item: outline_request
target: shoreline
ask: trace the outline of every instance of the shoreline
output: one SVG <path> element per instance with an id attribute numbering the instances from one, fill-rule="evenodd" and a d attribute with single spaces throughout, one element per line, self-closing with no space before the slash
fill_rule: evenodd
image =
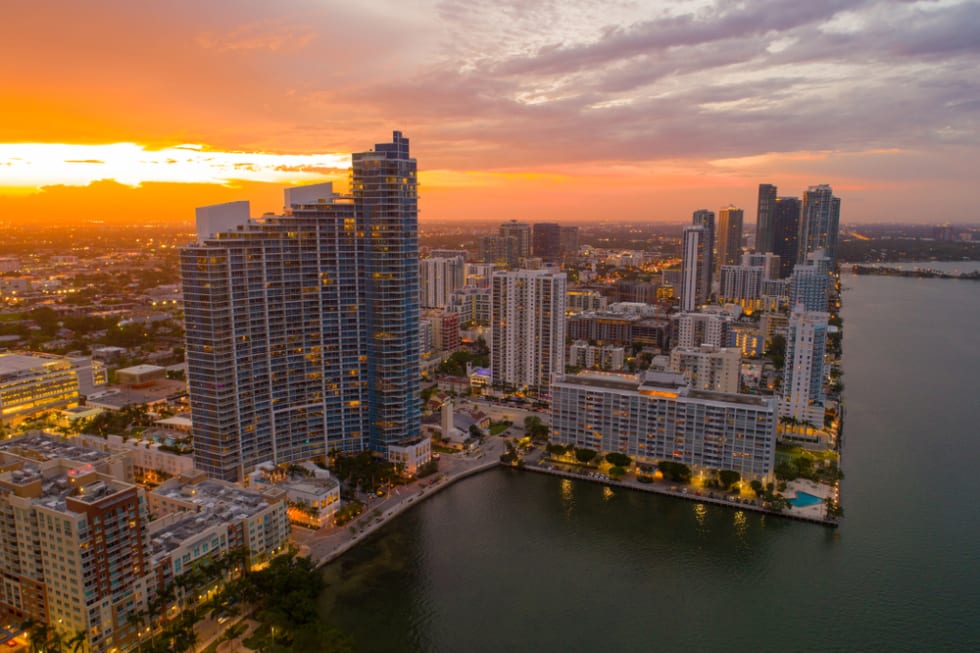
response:
<path id="1" fill-rule="evenodd" d="M 763 514 L 806 522 L 832 528 L 839 528 L 839 521 L 831 519 L 790 512 L 794 509 L 789 507 L 788 511 L 779 512 L 768 509 L 751 502 L 739 502 L 723 497 L 711 497 L 685 486 L 686 492 L 681 489 L 675 490 L 663 487 L 657 487 L 657 483 L 643 484 L 636 481 L 631 482 L 592 478 L 584 474 L 558 469 L 548 469 L 535 464 L 517 468 L 522 470 L 554 475 L 569 479 L 596 483 L 607 486 L 650 493 L 702 503 L 706 503 L 737 510 L 747 510 Z"/>
<path id="2" fill-rule="evenodd" d="M 355 533 L 350 533 L 350 527 L 356 520 L 336 531 L 324 536 L 322 540 L 346 533 L 347 539 L 323 554 L 314 556 L 312 549 L 316 544 L 316 534 L 311 535 L 310 542 L 301 544 L 301 548 L 308 548 L 306 555 L 310 557 L 318 569 L 333 561 L 348 551 L 399 515 L 419 504 L 427 498 L 462 480 L 500 466 L 500 461 L 495 459 L 455 473 L 448 473 L 436 479 L 433 483 L 406 497 L 395 505 L 383 511 L 379 517 L 372 517 L 369 524 Z"/>
<path id="3" fill-rule="evenodd" d="M 837 529 L 840 524 L 839 520 L 810 514 L 795 513 L 796 508 L 790 508 L 785 511 L 774 511 L 750 501 L 737 501 L 725 495 L 713 497 L 688 486 L 676 490 L 656 484 L 642 484 L 637 481 L 602 479 L 593 478 L 583 473 L 543 467 L 538 463 L 530 464 L 519 467 L 502 463 L 496 458 L 475 466 L 442 476 L 433 483 L 406 497 L 376 517 L 371 517 L 370 523 L 355 533 L 350 531 L 350 524 L 319 538 L 314 532 L 299 545 L 301 554 L 311 558 L 318 569 L 335 560 L 404 512 L 420 504 L 425 500 L 460 481 L 495 468 L 502 468 L 546 474 L 576 481 L 590 482 L 614 488 L 643 492 L 737 510 L 743 510 Z M 333 546 L 329 546 L 328 539 L 342 537 L 342 541 Z M 816 488 L 799 488 L 800 492 Z"/>

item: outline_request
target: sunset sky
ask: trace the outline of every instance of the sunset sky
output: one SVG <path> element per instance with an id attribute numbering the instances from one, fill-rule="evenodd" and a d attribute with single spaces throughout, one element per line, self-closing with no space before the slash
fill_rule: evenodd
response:
<path id="1" fill-rule="evenodd" d="M 738 204 L 753 223 L 758 183 L 776 183 L 781 195 L 799 195 L 809 184 L 830 183 L 842 200 L 842 222 L 977 222 L 976 189 L 980 158 L 980 1 L 606 0 L 400 0 L 320 1 L 172 0 L 168 2 L 5 0 L 0 8 L 0 107 L 0 221 L 192 221 L 195 206 L 240 199 L 251 199 L 253 214 L 281 210 L 283 185 L 345 178 L 350 152 L 366 150 L 400 128 L 410 140 L 421 171 L 421 220 L 512 219 L 576 221 L 688 220 L 692 210 Z"/>

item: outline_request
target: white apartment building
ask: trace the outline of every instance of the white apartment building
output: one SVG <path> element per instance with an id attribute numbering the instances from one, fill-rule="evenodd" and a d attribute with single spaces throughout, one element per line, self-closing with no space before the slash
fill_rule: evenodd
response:
<path id="1" fill-rule="evenodd" d="M 727 348 L 704 344 L 698 347 L 675 347 L 670 354 L 670 371 L 677 373 L 681 373 L 693 389 L 733 394 L 740 391 L 740 382 L 741 352 L 736 348 Z"/>
<path id="2" fill-rule="evenodd" d="M 773 471 L 776 439 L 776 398 L 726 394 L 690 389 L 681 375 L 649 372 L 639 375 L 584 372 L 576 375 L 566 375 L 552 385 L 552 440 L 561 444 L 607 452 L 620 452 L 644 461 L 670 460 L 688 465 L 736 471 L 747 477 L 768 478 Z"/>
<path id="3" fill-rule="evenodd" d="M 492 279 L 491 308 L 491 372 L 493 385 L 505 391 L 527 392 L 539 396 L 547 395 L 552 374 L 563 374 L 565 365 L 565 320 L 566 274 L 545 269 L 541 270 L 521 270 L 494 273 Z"/>

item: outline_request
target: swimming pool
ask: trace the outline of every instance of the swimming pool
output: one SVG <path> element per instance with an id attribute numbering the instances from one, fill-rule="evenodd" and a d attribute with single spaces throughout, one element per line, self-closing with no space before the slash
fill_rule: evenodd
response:
<path id="1" fill-rule="evenodd" d="M 805 507 L 821 503 L 825 500 L 820 497 L 804 492 L 800 492 L 798 491 L 795 497 L 787 500 L 793 507 Z"/>

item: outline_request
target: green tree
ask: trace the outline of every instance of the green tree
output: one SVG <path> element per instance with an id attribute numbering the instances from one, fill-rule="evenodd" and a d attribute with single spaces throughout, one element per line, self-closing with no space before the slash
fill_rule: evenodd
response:
<path id="1" fill-rule="evenodd" d="M 772 362 L 775 368 L 781 370 L 785 367 L 786 340 L 784 335 L 776 334 L 770 340 L 766 351 L 766 355 Z"/>
<path id="2" fill-rule="evenodd" d="M 605 455 L 605 460 L 612 465 L 620 467 L 628 467 L 633 463 L 632 458 L 620 452 L 610 452 Z"/>
<path id="3" fill-rule="evenodd" d="M 740 481 L 741 477 L 738 472 L 730 470 L 720 470 L 718 473 L 719 480 L 723 489 L 727 490 Z"/>
<path id="4" fill-rule="evenodd" d="M 589 463 L 597 457 L 598 453 L 597 451 L 586 448 L 575 448 L 575 454 L 576 460 L 582 463 Z"/>

